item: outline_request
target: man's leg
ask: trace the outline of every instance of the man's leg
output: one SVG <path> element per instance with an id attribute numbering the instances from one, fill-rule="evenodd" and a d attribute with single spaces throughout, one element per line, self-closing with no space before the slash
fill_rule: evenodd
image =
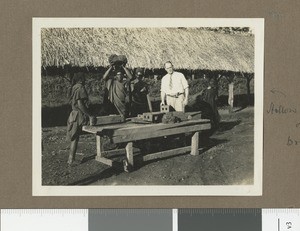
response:
<path id="1" fill-rule="evenodd" d="M 167 96 L 166 100 L 167 104 L 168 105 L 172 107 L 173 109 L 177 111 L 176 109 L 175 100 L 177 98 L 173 97 Z"/>
<path id="2" fill-rule="evenodd" d="M 181 95 L 177 98 L 173 98 L 175 99 L 174 102 L 175 100 L 174 105 L 176 107 L 174 107 L 176 111 L 179 111 L 184 112 L 184 104 L 183 106 L 184 97 L 185 96 Z"/>
<path id="3" fill-rule="evenodd" d="M 79 134 L 75 139 L 71 141 L 69 156 L 68 161 L 67 163 L 70 164 L 72 164 L 75 159 L 75 155 L 77 150 L 77 147 L 79 139 Z"/>

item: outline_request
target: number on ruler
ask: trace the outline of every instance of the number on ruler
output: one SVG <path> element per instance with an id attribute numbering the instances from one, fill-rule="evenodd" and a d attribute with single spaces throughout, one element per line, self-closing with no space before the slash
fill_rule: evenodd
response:
<path id="1" fill-rule="evenodd" d="M 291 229 L 292 227 L 292 222 L 286 222 L 287 229 Z"/>

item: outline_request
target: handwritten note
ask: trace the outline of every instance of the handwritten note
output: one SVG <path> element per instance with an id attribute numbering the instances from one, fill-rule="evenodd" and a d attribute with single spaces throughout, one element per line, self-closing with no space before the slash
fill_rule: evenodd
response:
<path id="1" fill-rule="evenodd" d="M 294 123 L 289 123 L 287 122 L 292 121 L 292 116 L 298 113 L 298 108 L 294 105 L 290 104 L 289 99 L 288 101 L 288 96 L 284 91 L 277 89 L 273 88 L 273 89 L 269 91 L 271 92 L 273 97 L 272 101 L 268 103 L 267 111 L 265 112 L 271 116 L 277 116 L 286 117 L 287 121 L 286 125 L 290 128 L 300 128 L 300 122 Z M 293 146 L 299 146 L 300 148 L 300 137 L 298 138 L 293 137 L 293 135 L 289 134 L 288 134 L 285 141 L 284 140 L 285 145 L 290 147 Z"/>
<path id="2" fill-rule="evenodd" d="M 292 113 L 290 114 L 295 114 L 297 113 L 297 109 L 296 108 L 292 108 L 281 104 L 276 104 L 272 102 L 271 102 L 268 110 L 267 111 L 268 114 L 287 114 Z"/>
<path id="3" fill-rule="evenodd" d="M 286 143 L 287 146 L 298 145 L 300 146 L 300 140 L 296 140 L 294 139 L 290 136 L 288 136 L 287 145 Z"/>

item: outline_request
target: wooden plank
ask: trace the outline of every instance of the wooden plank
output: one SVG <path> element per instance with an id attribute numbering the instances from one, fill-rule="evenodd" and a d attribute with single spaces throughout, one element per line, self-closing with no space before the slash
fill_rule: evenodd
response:
<path id="1" fill-rule="evenodd" d="M 193 136 L 192 135 L 191 148 L 191 155 L 199 155 L 199 132 L 195 132 Z"/>
<path id="2" fill-rule="evenodd" d="M 113 161 L 110 159 L 104 157 L 96 156 L 95 160 L 104 164 L 111 166 L 113 165 Z"/>
<path id="3" fill-rule="evenodd" d="M 152 138 L 154 138 L 172 135 L 187 133 L 211 129 L 211 125 L 212 124 L 209 123 L 205 124 L 200 124 L 196 125 L 188 126 L 166 129 L 159 129 L 155 131 L 150 131 L 144 128 L 139 129 L 139 130 L 135 129 L 132 131 L 127 130 L 127 133 L 124 133 L 124 131 L 120 132 L 116 130 L 112 133 L 111 134 L 110 138 L 113 143 L 118 143 L 134 141 Z"/>
<path id="4" fill-rule="evenodd" d="M 146 124 L 138 124 L 131 122 L 127 122 L 129 123 L 116 124 L 112 125 L 96 126 L 83 126 L 83 128 L 82 130 L 89 133 L 103 135 L 108 135 L 105 133 L 111 133 L 112 131 L 119 130 L 127 129 L 129 130 L 141 127 L 148 129 L 156 126 L 160 124 L 154 124 L 150 123 Z M 164 125 L 167 126 L 171 126 L 169 125 Z M 107 132 L 108 131 L 110 132 Z"/>
<path id="5" fill-rule="evenodd" d="M 109 150 L 103 152 L 103 156 L 106 158 L 112 158 L 120 156 L 124 156 L 126 155 L 126 151 L 123 147 L 123 149 Z M 81 163 L 83 163 L 90 160 L 96 159 L 97 154 L 91 154 L 93 155 L 86 156 L 82 158 Z M 139 150 L 141 149 L 137 148 L 133 147 L 133 152 L 134 156 L 137 155 L 139 155 L 141 151 Z"/>
<path id="6" fill-rule="evenodd" d="M 125 156 L 126 156 L 126 149 L 125 148 L 113 150 L 104 151 L 104 155 L 107 157 L 122 156 L 120 155 Z M 138 154 L 140 153 L 140 149 L 138 148 L 133 147 L 133 154 Z"/>
<path id="7" fill-rule="evenodd" d="M 111 157 L 123 155 L 124 156 L 126 155 L 126 151 L 125 148 L 121 148 L 123 149 L 106 150 L 102 152 L 102 156 L 107 157 L 105 158 L 110 157 Z M 92 159 L 96 159 L 94 158 L 98 155 L 96 154 L 92 155 L 90 155 L 86 157 L 83 158 L 84 161 Z M 133 154 L 138 154 L 140 153 L 140 149 L 138 148 L 133 147 Z"/>
<path id="8" fill-rule="evenodd" d="M 102 139 L 99 135 L 96 135 L 96 142 L 97 156 L 99 157 L 103 157 L 104 153 L 104 149 Z"/>
<path id="9" fill-rule="evenodd" d="M 195 111 L 193 112 L 186 112 L 184 113 L 189 116 L 193 116 L 203 113 L 200 111 Z"/>
<path id="10" fill-rule="evenodd" d="M 189 133 L 199 131 L 205 130 L 209 130 L 211 128 L 211 124 L 209 123 L 205 123 L 207 124 L 198 124 L 187 126 L 181 126 L 159 127 L 155 127 L 155 130 L 153 127 L 149 127 L 145 128 L 141 127 L 128 130 L 122 130 L 124 129 L 117 130 L 112 131 L 114 132 L 108 132 L 111 141 L 114 142 L 125 142 L 137 140 L 141 140 L 146 139 L 172 135 Z"/>
<path id="11" fill-rule="evenodd" d="M 106 127 L 100 130 L 100 128 L 98 133 L 101 135 L 106 135 L 107 133 L 111 134 L 113 132 L 110 130 L 114 130 L 114 132 L 118 132 L 118 134 L 123 134 L 134 133 L 140 131 L 154 132 L 159 130 L 163 130 L 173 128 L 189 126 L 202 124 L 206 124 L 210 123 L 210 120 L 206 119 L 199 119 L 201 120 L 196 120 L 186 121 L 178 123 L 168 124 L 159 123 L 153 124 L 154 123 L 148 124 L 135 124 L 133 123 L 127 126 L 122 126 L 116 127 L 118 126 L 110 127 Z"/>
<path id="12" fill-rule="evenodd" d="M 155 124 L 146 124 L 148 125 L 142 124 L 137 124 L 130 122 L 111 125 L 95 126 L 83 126 L 83 131 L 94 134 L 105 135 L 105 131 L 110 130 L 120 130 L 129 131 L 132 129 L 139 128 L 143 127 L 141 128 L 147 129 L 147 131 L 151 131 L 148 129 L 152 129 L 152 131 L 154 131 L 158 129 L 163 129 L 167 128 L 183 126 L 188 125 L 204 123 L 210 123 L 210 120 L 206 119 L 200 119 L 196 120 L 192 120 L 174 124 L 161 124 L 163 123 Z"/>
<path id="13" fill-rule="evenodd" d="M 122 123 L 118 124 L 114 124 L 98 126 L 83 126 L 82 130 L 85 132 L 87 132 L 93 134 L 101 133 L 103 130 L 108 129 L 117 129 L 129 127 L 135 126 L 137 124 L 131 123 Z"/>
<path id="14" fill-rule="evenodd" d="M 96 134 L 98 131 L 97 127 L 93 126 L 83 126 L 82 129 L 84 132 L 93 133 L 91 134 Z"/>
<path id="15" fill-rule="evenodd" d="M 170 150 L 168 150 L 160 152 L 149 154 L 142 157 L 143 161 L 156 160 L 154 159 L 164 158 L 176 155 L 183 154 L 187 152 L 190 152 L 191 148 L 189 145 L 188 147 L 184 147 Z"/>
<path id="16" fill-rule="evenodd" d="M 134 123 L 146 124 L 150 124 L 151 122 L 143 120 L 143 118 L 133 117 L 135 118 L 131 118 L 131 121 Z"/>
<path id="17" fill-rule="evenodd" d="M 96 117 L 96 124 L 94 125 L 105 125 L 110 124 L 121 123 L 125 121 L 125 118 L 123 116 L 119 115 L 111 115 L 107 116 L 102 116 Z"/>
<path id="18" fill-rule="evenodd" d="M 188 120 L 196 120 L 201 119 L 201 116 L 202 112 L 200 111 L 196 112 L 192 112 L 186 113 L 188 116 Z"/>
<path id="19" fill-rule="evenodd" d="M 175 111 L 173 112 L 169 112 L 172 113 L 174 117 L 175 116 L 181 119 L 181 121 L 196 120 L 197 120 L 201 119 L 201 111 L 193 112 L 183 112 Z"/>

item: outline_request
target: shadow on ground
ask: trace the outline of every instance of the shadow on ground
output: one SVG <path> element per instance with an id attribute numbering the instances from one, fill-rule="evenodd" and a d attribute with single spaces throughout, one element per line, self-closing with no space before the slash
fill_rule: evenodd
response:
<path id="1" fill-rule="evenodd" d="M 229 122 L 222 121 L 220 122 L 219 127 L 217 131 L 218 132 L 222 132 L 227 131 L 232 129 L 236 126 L 241 123 L 241 120 L 238 120 L 234 121 L 227 121 Z"/>
<path id="2" fill-rule="evenodd" d="M 112 176 L 116 176 L 124 172 L 123 166 L 122 164 L 118 162 L 114 162 L 114 164 L 113 166 L 108 168 L 103 171 L 97 173 L 93 175 L 89 176 L 85 178 L 68 184 L 69 185 L 89 185 L 97 181 L 112 177 Z"/>

